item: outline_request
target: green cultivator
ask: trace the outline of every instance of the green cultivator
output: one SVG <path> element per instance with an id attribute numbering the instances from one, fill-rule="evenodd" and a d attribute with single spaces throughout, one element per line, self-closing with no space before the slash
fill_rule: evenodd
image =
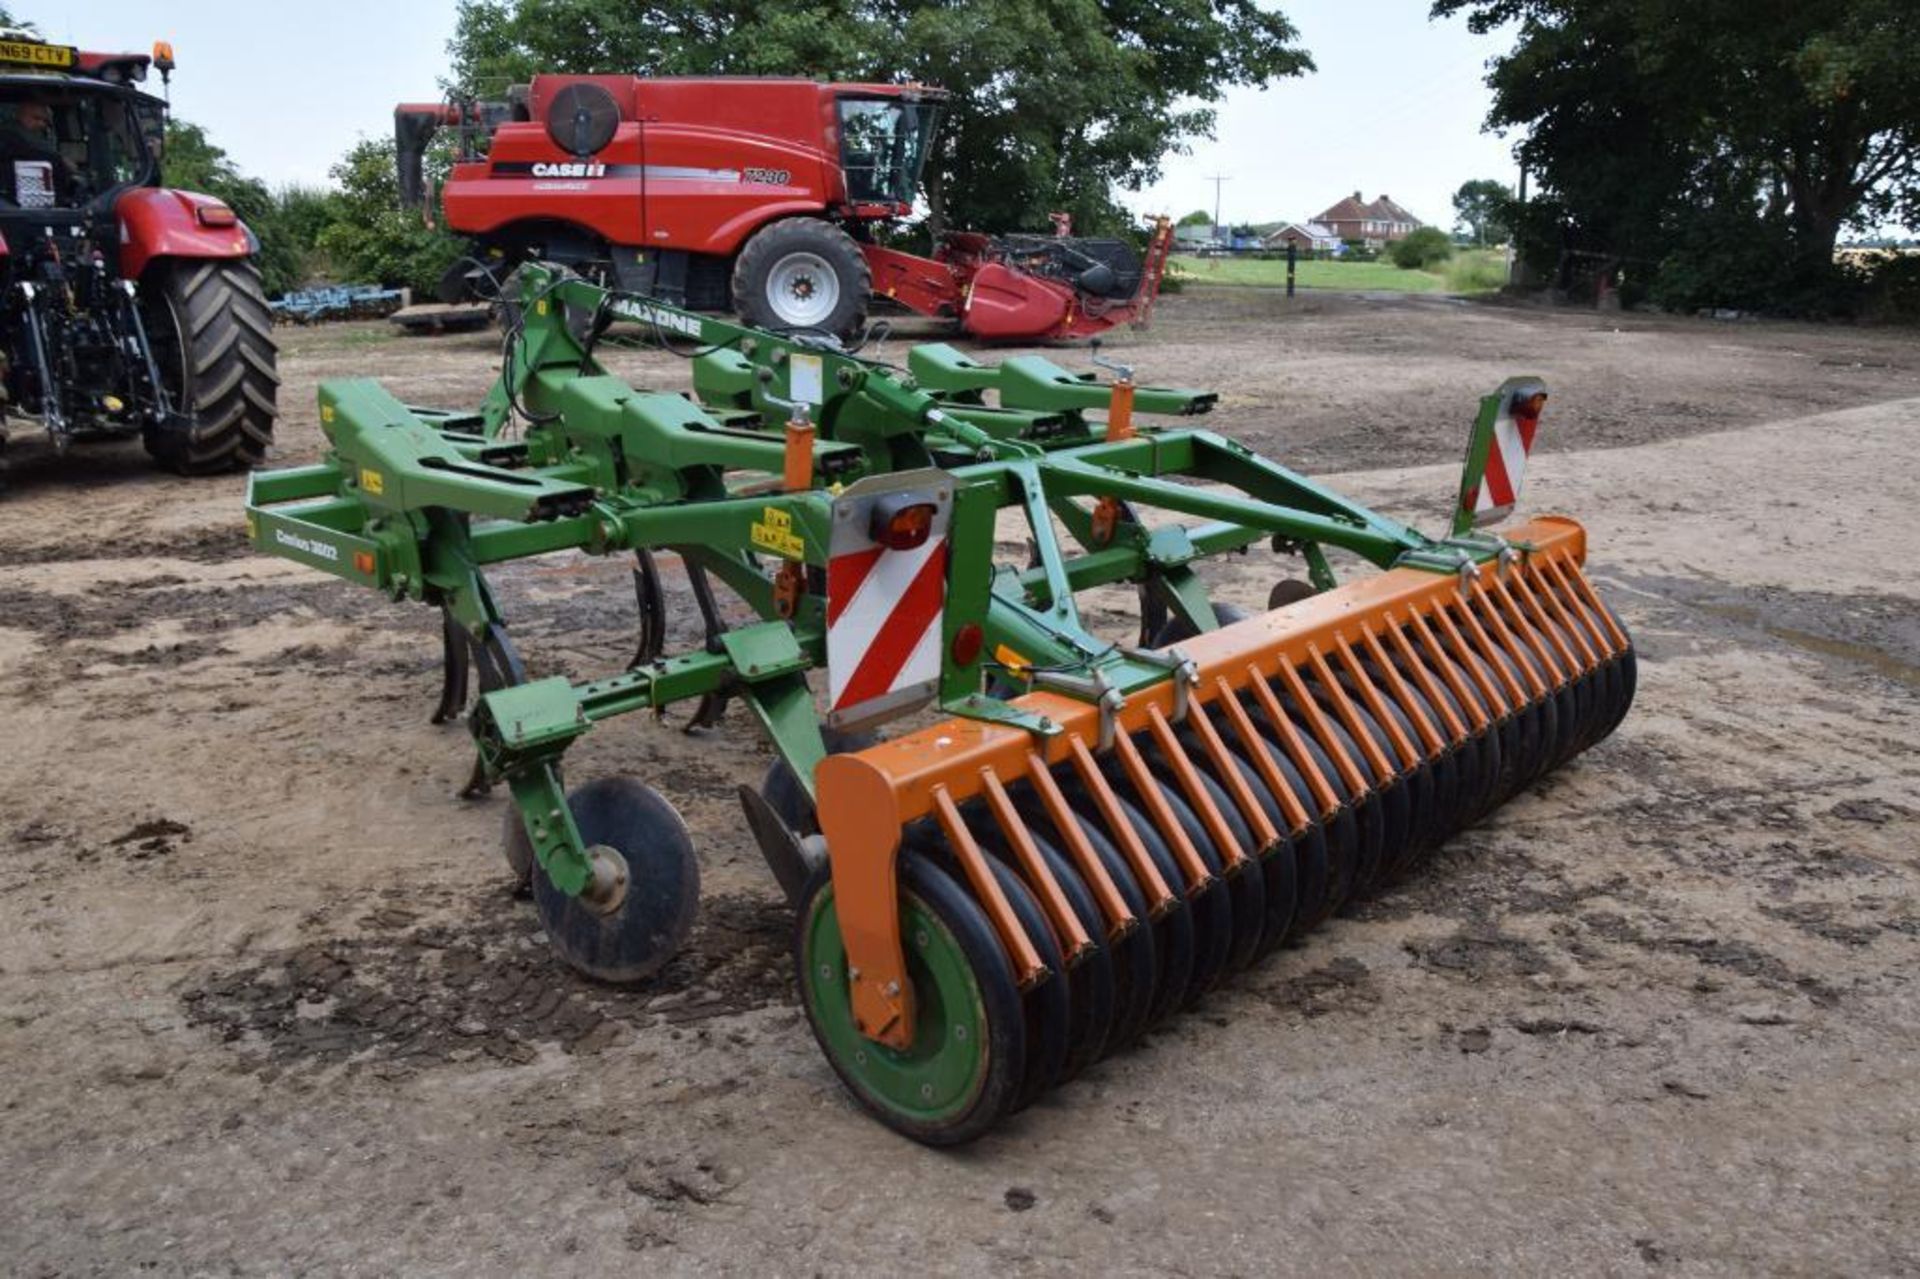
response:
<path id="1" fill-rule="evenodd" d="M 504 781 L 519 815 L 508 841 L 557 951 L 579 970 L 610 981 L 648 977 L 688 935 L 699 879 L 687 830 L 666 800 L 639 780 L 601 779 L 562 790 L 567 746 L 608 717 L 689 701 L 704 724 L 735 700 L 755 715 L 779 755 L 764 787 L 741 793 L 749 824 L 797 915 L 794 948 L 800 991 L 820 1045 L 850 1091 L 884 1123 L 927 1143 L 964 1142 L 1425 857 L 1438 842 L 1614 729 L 1632 701 L 1631 642 L 1584 577 L 1585 534 L 1559 517 L 1480 532 L 1511 508 L 1546 391 L 1522 378 L 1483 400 L 1450 535 L 1432 539 L 1357 505 L 1214 432 L 1136 424 L 1136 414 L 1203 414 L 1212 395 L 1081 377 L 1031 357 L 985 367 L 942 345 L 914 349 L 907 373 L 803 334 L 776 335 L 530 268 L 500 380 L 478 414 L 413 409 L 369 381 L 330 381 L 320 391 L 326 462 L 254 476 L 248 522 L 257 546 L 443 612 L 446 660 L 439 719 L 460 715 L 477 673 L 475 789 Z M 567 551 L 636 556 L 639 649 L 628 668 L 582 683 L 526 675 L 483 575 L 488 564 Z M 1208 558 L 1259 543 L 1303 566 L 1254 617 L 1214 604 L 1198 571 Z M 631 388 L 592 358 L 612 329 L 692 356 L 696 397 Z M 683 561 L 708 637 L 699 650 L 668 654 L 659 555 Z M 1117 584 L 1139 589 L 1141 633 L 1102 638 L 1084 623 L 1075 595 Z M 995 563 L 996 522 L 1018 519 L 1031 551 L 1023 562 Z M 717 583 L 761 620 L 728 627 L 713 602 Z M 1336 583 L 1334 551 L 1381 570 Z M 883 740 L 871 728 L 908 715 L 913 723 Z"/>

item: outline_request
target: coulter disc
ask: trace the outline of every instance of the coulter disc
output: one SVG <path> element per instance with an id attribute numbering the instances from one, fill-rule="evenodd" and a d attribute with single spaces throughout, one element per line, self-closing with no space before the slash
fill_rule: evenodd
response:
<path id="1" fill-rule="evenodd" d="M 652 788 L 632 778 L 606 777 L 571 791 L 567 801 L 583 842 L 595 862 L 595 886 L 578 896 L 567 896 L 538 869 L 532 875 L 534 899 L 553 947 L 570 966 L 606 982 L 637 982 L 651 975 L 667 962 L 689 936 L 697 908 L 700 874 L 690 835 L 678 812 Z"/>

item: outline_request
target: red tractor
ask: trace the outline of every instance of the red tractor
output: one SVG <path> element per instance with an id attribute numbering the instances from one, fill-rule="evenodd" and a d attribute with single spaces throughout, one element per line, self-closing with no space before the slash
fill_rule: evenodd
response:
<path id="1" fill-rule="evenodd" d="M 0 385 L 0 448 L 7 416 L 35 417 L 61 452 L 77 441 L 141 436 L 154 459 L 180 473 L 205 474 L 250 466 L 264 458 L 275 420 L 276 354 L 269 311 L 253 261 L 259 245 L 229 206 L 212 197 L 165 189 L 158 184 L 167 104 L 137 89 L 153 66 L 166 80 L 174 66 L 170 47 L 157 43 L 152 54 L 98 53 L 47 43 L 29 31 L 0 30 Z"/>
<path id="2" fill-rule="evenodd" d="M 426 202 L 423 161 L 428 138 L 443 125 L 458 129 L 456 159 L 440 196 L 447 227 L 472 239 L 472 254 L 443 283 L 445 300 L 491 296 L 517 264 L 536 259 L 562 263 L 613 287 L 701 310 L 733 310 L 758 327 L 849 335 L 861 329 L 874 295 L 922 314 L 956 320 L 968 332 L 987 339 L 1073 338 L 1148 319 L 1171 242 L 1170 228 L 1157 224 L 1144 259 L 1124 240 L 952 233 L 930 259 L 879 245 L 874 228 L 909 216 L 946 94 L 916 85 L 838 84 L 802 79 L 546 75 L 511 90 L 505 103 L 404 104 L 395 109 L 402 198 L 414 207 Z"/>

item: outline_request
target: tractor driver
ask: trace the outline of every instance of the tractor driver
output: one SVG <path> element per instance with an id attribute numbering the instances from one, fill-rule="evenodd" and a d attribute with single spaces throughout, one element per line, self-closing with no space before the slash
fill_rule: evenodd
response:
<path id="1" fill-rule="evenodd" d="M 15 105 L 10 119 L 0 126 L 0 193 L 17 206 L 65 204 L 70 195 L 72 176 L 70 167 L 58 150 L 51 109 L 45 102 L 29 101 Z"/>

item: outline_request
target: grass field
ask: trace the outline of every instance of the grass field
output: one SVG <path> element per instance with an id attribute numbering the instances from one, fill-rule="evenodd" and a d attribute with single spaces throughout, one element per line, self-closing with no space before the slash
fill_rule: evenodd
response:
<path id="1" fill-rule="evenodd" d="M 1341 291 L 1448 292 L 1476 292 L 1497 289 L 1505 280 L 1504 258 L 1501 250 L 1473 250 L 1461 252 L 1434 271 L 1405 271 L 1386 261 L 1354 262 L 1303 260 L 1297 263 L 1296 282 L 1298 288 Z M 1202 258 L 1177 255 L 1170 264 L 1181 280 L 1197 285 L 1248 286 L 1284 286 L 1287 277 L 1285 260 L 1244 258 Z"/>

